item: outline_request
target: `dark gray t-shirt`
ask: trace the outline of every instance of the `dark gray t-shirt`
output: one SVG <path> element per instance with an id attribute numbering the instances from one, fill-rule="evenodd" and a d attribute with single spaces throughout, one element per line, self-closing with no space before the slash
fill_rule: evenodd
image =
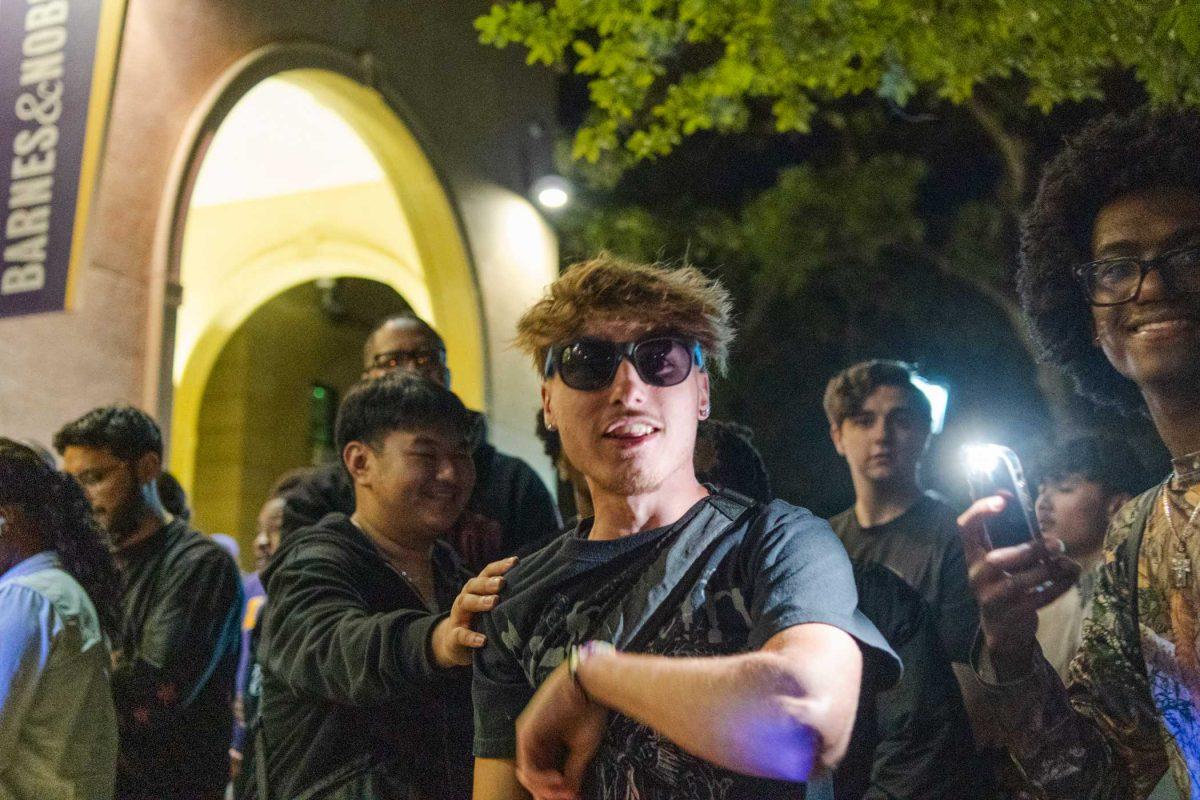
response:
<path id="1" fill-rule="evenodd" d="M 853 507 L 832 518 L 830 523 L 853 560 L 868 563 L 878 563 L 891 569 L 920 594 L 934 614 L 946 653 L 952 661 L 967 663 L 978 625 L 978 611 L 968 584 L 966 564 L 954 509 L 930 495 L 924 495 L 898 518 L 884 524 L 865 528 L 858 523 Z"/>
<path id="2" fill-rule="evenodd" d="M 506 578 L 508 587 L 495 611 L 482 617 L 481 629 L 489 643 L 476 657 L 473 690 L 476 713 L 475 754 L 487 758 L 514 758 L 514 722 L 540 684 L 563 659 L 568 646 L 598 637 L 614 641 L 622 650 L 638 620 L 649 618 L 651 634 L 636 651 L 671 656 L 716 656 L 757 650 L 780 631 L 802 623 L 827 623 L 848 632 L 863 646 L 865 655 L 889 663 L 885 670 L 895 673 L 899 663 L 881 635 L 857 609 L 857 597 L 849 560 L 827 524 L 806 510 L 778 501 L 746 512 L 726 499 L 711 497 L 697 503 L 676 524 L 611 541 L 588 541 L 589 521 L 518 563 Z M 804 796 L 800 785 L 744 777 L 691 756 L 649 728 L 614 713 L 585 780 L 583 797 L 596 800 L 638 797 L 642 800 L 745 800 Z M 701 531 L 716 531 L 726 527 L 714 546 L 691 552 Z M 660 589 L 677 582 L 684 587 L 667 599 Z"/>

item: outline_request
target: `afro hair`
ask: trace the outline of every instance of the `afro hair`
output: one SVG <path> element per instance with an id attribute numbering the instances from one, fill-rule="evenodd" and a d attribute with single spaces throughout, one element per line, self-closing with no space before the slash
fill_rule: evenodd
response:
<path id="1" fill-rule="evenodd" d="M 1200 113 L 1192 110 L 1142 108 L 1131 113 L 1105 116 L 1081 130 L 1045 168 L 1034 202 L 1022 222 L 1021 264 L 1017 274 L 1018 292 L 1042 360 L 1061 366 L 1071 378 L 1080 394 L 1098 405 L 1115 408 L 1127 414 L 1146 413 L 1137 385 L 1117 372 L 1094 343 L 1090 308 L 1082 289 L 1073 276 L 1073 268 L 1091 259 L 1091 239 L 1095 217 L 1104 206 L 1123 195 L 1152 188 L 1183 189 L 1200 193 Z"/>

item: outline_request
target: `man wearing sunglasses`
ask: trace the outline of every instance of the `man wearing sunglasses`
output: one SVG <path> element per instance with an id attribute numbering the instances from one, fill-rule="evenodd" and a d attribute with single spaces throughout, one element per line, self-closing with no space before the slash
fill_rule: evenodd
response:
<path id="1" fill-rule="evenodd" d="M 979 602 L 984 647 L 976 662 L 983 677 L 992 681 L 1009 748 L 1038 797 L 1084 800 L 1146 797 L 1168 768 L 1183 797 L 1200 798 L 1200 430 L 1200 113 L 1143 110 L 1100 120 L 1074 138 L 1047 168 L 1024 228 L 1018 290 L 1047 360 L 1064 366 L 1082 394 L 1112 411 L 1148 414 L 1173 459 L 1173 472 L 1159 485 L 1126 503 L 1109 524 L 1103 563 L 1093 577 L 1092 610 L 1064 685 L 1037 646 L 1038 611 L 1075 585 L 1080 567 L 1066 557 L 1064 543 L 1049 535 L 1041 542 L 991 550 L 980 521 L 1003 506 L 998 498 L 980 500 L 960 520 L 973 590 Z"/>
<path id="2" fill-rule="evenodd" d="M 710 364 L 722 369 L 732 331 L 727 291 L 696 270 L 633 264 L 604 256 L 569 269 L 519 322 L 518 341 L 542 371 L 544 423 L 558 432 L 566 456 L 586 477 L 595 515 L 521 562 L 508 574 L 499 605 L 479 623 L 488 643 L 475 660 L 475 799 L 512 800 L 523 797 L 759 800 L 798 796 L 798 781 L 820 780 L 846 751 L 865 661 L 894 674 L 896 659 L 874 627 L 859 612 L 849 560 L 827 523 L 779 500 L 764 505 L 697 481 L 693 461 L 697 425 L 710 411 Z"/>
<path id="3" fill-rule="evenodd" d="M 511 554 L 558 531 L 560 522 L 554 501 L 533 468 L 520 459 L 500 452 L 486 440 L 486 419 L 480 414 L 475 415 L 480 441 L 473 454 L 477 480 L 466 510 L 449 539 L 469 567 L 476 571 L 492 561 Z M 444 341 L 434 328 L 410 311 L 388 317 L 379 323 L 364 343 L 363 378 L 376 379 L 397 370 L 419 375 L 449 389 L 451 378 Z M 353 486 L 340 462 L 318 468 L 299 486 L 287 493 L 284 513 L 283 534 L 312 525 L 331 512 L 350 514 L 354 507 Z"/>

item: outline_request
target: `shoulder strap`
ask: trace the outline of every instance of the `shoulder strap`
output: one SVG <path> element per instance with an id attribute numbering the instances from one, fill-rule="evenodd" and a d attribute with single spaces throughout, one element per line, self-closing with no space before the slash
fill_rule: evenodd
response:
<path id="1" fill-rule="evenodd" d="M 254 753 L 252 754 L 254 762 L 255 778 L 254 784 L 257 790 L 257 800 L 270 800 L 267 776 L 266 752 L 261 714 L 259 714 L 254 722 Z"/>
<path id="2" fill-rule="evenodd" d="M 1130 596 L 1130 610 L 1134 634 L 1134 646 L 1138 654 L 1138 669 L 1145 671 L 1144 657 L 1141 650 L 1141 644 L 1138 599 L 1138 581 L 1140 550 L 1146 527 L 1154 507 L 1154 502 L 1158 495 L 1158 491 L 1151 491 L 1138 499 L 1131 522 L 1131 529 L 1129 535 L 1119 547 L 1124 549 L 1119 555 L 1124 574 Z"/>
<path id="3" fill-rule="evenodd" d="M 710 556 L 720 549 L 731 547 L 734 543 L 722 539 L 735 525 L 759 508 L 756 502 L 732 492 L 721 490 L 710 496 L 709 501 L 719 512 L 703 529 L 686 531 L 687 526 L 667 537 L 656 559 L 621 589 L 621 596 L 616 598 L 594 630 L 595 636 L 611 641 L 621 650 L 637 650 L 644 646 L 655 633 L 662 614 L 671 612 L 681 599 L 680 594 L 690 588 L 706 565 L 714 561 Z"/>

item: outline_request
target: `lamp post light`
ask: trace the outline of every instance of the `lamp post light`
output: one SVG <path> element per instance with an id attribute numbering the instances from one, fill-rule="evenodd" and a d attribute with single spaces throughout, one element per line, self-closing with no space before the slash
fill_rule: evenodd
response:
<path id="1" fill-rule="evenodd" d="M 531 188 L 531 194 L 536 203 L 543 209 L 547 211 L 558 211 L 566 207 L 571 202 L 571 187 L 569 182 L 560 175 L 551 174 L 540 177 L 536 180 Z"/>

